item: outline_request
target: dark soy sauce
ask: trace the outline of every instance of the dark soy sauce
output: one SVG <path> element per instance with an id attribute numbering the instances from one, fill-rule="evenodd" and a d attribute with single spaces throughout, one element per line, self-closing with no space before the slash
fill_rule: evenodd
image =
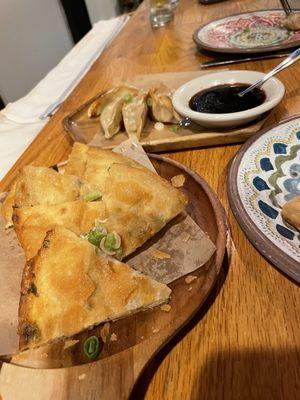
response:
<path id="1" fill-rule="evenodd" d="M 205 89 L 195 94 L 189 101 L 189 107 L 194 111 L 205 113 L 211 113 L 218 114 L 239 112 L 259 106 L 265 101 L 266 96 L 264 91 L 258 88 L 255 89 L 241 97 L 237 94 L 251 85 L 236 83 L 238 84 L 226 85 L 220 85 Z"/>

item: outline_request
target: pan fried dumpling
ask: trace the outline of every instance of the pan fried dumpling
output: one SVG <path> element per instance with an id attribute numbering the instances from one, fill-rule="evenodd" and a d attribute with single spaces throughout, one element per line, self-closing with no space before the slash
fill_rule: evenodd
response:
<path id="1" fill-rule="evenodd" d="M 100 117 L 100 121 L 104 134 L 105 138 L 110 138 L 117 134 L 120 130 L 122 119 L 122 109 L 124 102 L 124 97 L 118 97 L 113 100 L 104 108 Z"/>
<path id="2" fill-rule="evenodd" d="M 141 92 L 136 96 L 124 103 L 122 110 L 123 118 L 124 125 L 127 133 L 130 136 L 134 134 L 139 138 L 144 127 L 146 122 L 148 108 L 147 107 L 146 96 L 147 98 L 147 93 Z"/>
<path id="3" fill-rule="evenodd" d="M 111 102 L 118 97 L 124 97 L 125 99 L 129 96 L 135 96 L 139 91 L 140 90 L 132 86 L 118 86 L 116 87 L 111 89 L 103 94 L 95 100 L 92 103 L 89 107 L 88 112 L 88 117 L 91 118 L 99 117 L 105 107 Z"/>
<path id="4" fill-rule="evenodd" d="M 159 122 L 166 123 L 174 123 L 178 122 L 175 117 L 174 111 L 171 99 L 168 95 L 158 92 L 158 89 L 150 89 L 149 94 L 148 103 L 151 108 L 153 119 Z"/>

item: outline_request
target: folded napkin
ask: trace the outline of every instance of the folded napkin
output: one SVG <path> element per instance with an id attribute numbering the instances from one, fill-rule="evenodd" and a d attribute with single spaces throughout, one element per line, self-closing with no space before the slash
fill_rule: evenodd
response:
<path id="1" fill-rule="evenodd" d="M 44 79 L 37 84 L 26 96 L 13 103 L 8 104 L 0 113 L 0 179 L 2 179 L 15 162 L 38 134 L 47 122 L 48 116 L 52 114 L 73 89 L 85 74 L 104 49 L 119 32 L 128 20 L 129 16 L 121 16 L 113 19 L 96 23 L 90 32 L 78 43 L 74 47 L 62 60 L 59 64 L 46 75 Z"/>
<path id="2" fill-rule="evenodd" d="M 92 29 L 62 60 L 58 65 L 47 74 L 45 78 L 41 81 L 24 97 L 13 103 L 8 104 L 0 113 L 10 120 L 19 123 L 32 123 L 48 117 L 56 110 L 59 105 L 69 94 L 81 79 L 105 48 L 117 34 L 128 20 L 129 16 L 121 16 L 113 19 L 96 23 Z"/>
<path id="3" fill-rule="evenodd" d="M 3 116 L 0 116 L 0 161 L 1 159 L 0 168 L 0 180 L 2 179 L 12 166 L 15 162 L 22 154 L 28 146 L 37 135 L 47 122 L 47 120 L 41 120 L 32 124 L 18 124 L 9 120 Z"/>

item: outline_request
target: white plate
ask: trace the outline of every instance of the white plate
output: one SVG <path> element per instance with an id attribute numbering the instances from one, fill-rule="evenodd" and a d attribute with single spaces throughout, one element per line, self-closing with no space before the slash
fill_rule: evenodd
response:
<path id="1" fill-rule="evenodd" d="M 176 90 L 172 99 L 174 108 L 181 116 L 188 117 L 194 122 L 206 127 L 211 127 L 218 128 L 225 127 L 230 128 L 242 125 L 256 119 L 266 112 L 275 107 L 282 99 L 285 92 L 285 88 L 281 81 L 276 78 L 269 79 L 262 87 L 266 95 L 266 99 L 260 106 L 247 110 L 233 113 L 219 114 L 204 113 L 193 111 L 189 106 L 189 102 L 192 96 L 200 91 L 217 85 L 241 83 L 242 84 L 252 84 L 263 77 L 266 74 L 256 71 L 222 71 L 205 75 L 187 82 Z"/>

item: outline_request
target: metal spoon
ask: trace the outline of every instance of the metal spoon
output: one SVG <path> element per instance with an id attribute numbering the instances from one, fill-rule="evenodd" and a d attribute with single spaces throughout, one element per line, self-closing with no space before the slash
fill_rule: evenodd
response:
<path id="1" fill-rule="evenodd" d="M 288 2 L 288 0 L 280 0 L 282 7 L 287 17 L 288 16 L 292 13 L 292 10 Z"/>
<path id="2" fill-rule="evenodd" d="M 279 72 L 288 67 L 296 62 L 300 59 L 300 48 L 291 53 L 291 54 L 268 73 L 261 79 L 255 83 L 253 84 L 248 88 L 238 93 L 238 96 L 241 97 L 245 95 L 245 94 L 262 85 L 269 79 Z"/>

